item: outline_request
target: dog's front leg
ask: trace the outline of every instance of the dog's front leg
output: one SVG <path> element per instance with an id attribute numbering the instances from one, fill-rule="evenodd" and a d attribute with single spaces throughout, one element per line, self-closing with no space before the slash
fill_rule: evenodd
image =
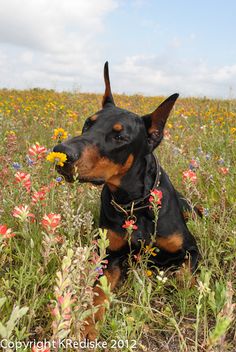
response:
<path id="1" fill-rule="evenodd" d="M 98 307 L 97 311 L 93 315 L 86 319 L 84 326 L 84 329 L 82 333 L 84 338 L 91 340 L 95 340 L 98 334 L 96 327 L 96 322 L 100 321 L 103 319 L 105 312 L 105 303 L 108 298 L 100 286 L 97 283 L 94 287 L 94 295 L 93 306 Z M 111 291 L 113 291 L 119 282 L 125 271 L 124 264 L 125 258 L 119 257 L 113 257 L 109 254 L 108 261 L 108 265 L 106 270 L 104 271 L 104 275 L 106 276 L 108 284 L 110 287 Z"/>

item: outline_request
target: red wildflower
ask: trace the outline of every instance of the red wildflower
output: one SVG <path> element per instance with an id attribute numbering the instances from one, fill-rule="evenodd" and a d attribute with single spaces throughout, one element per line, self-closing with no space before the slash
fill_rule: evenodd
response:
<path id="1" fill-rule="evenodd" d="M 0 225 L 0 238 L 3 237 L 1 238 L 6 239 L 14 237 L 17 234 L 15 234 L 11 232 L 12 230 L 11 228 L 7 228 L 7 226 L 5 225 Z"/>
<path id="2" fill-rule="evenodd" d="M 153 204 L 160 205 L 161 205 L 162 198 L 163 196 L 162 191 L 155 189 L 154 189 L 150 191 L 151 195 L 149 198 L 149 202 Z"/>
<path id="3" fill-rule="evenodd" d="M 127 220 L 126 219 L 125 224 L 122 225 L 122 229 L 123 228 L 130 230 L 137 230 L 138 228 L 136 224 L 135 226 L 135 221 L 133 220 Z"/>
<path id="4" fill-rule="evenodd" d="M 46 194 L 47 190 L 42 188 L 41 190 L 37 192 L 37 191 L 33 193 L 32 197 L 32 201 L 35 205 L 37 202 L 44 201 L 46 197 Z"/>
<path id="5" fill-rule="evenodd" d="M 58 299 L 58 303 L 62 305 L 64 302 L 64 297 L 63 296 L 59 296 Z"/>
<path id="6" fill-rule="evenodd" d="M 225 167 L 221 167 L 220 169 L 219 167 L 219 172 L 224 175 L 228 174 L 229 172 L 229 168 Z"/>
<path id="7" fill-rule="evenodd" d="M 139 262 L 143 259 L 142 258 L 141 254 L 138 253 L 137 255 L 134 255 L 134 259 L 138 262 Z"/>
<path id="8" fill-rule="evenodd" d="M 56 242 L 61 244 L 64 243 L 64 237 L 59 235 L 55 237 L 55 240 Z"/>
<path id="9" fill-rule="evenodd" d="M 44 146 L 40 146 L 39 143 L 37 143 L 35 144 L 29 148 L 28 153 L 32 158 L 36 159 L 40 159 L 44 158 L 47 152 L 47 150 Z"/>
<path id="10" fill-rule="evenodd" d="M 29 194 L 31 187 L 31 181 L 29 180 L 25 182 L 24 181 L 23 185 L 26 189 L 26 190 Z"/>
<path id="11" fill-rule="evenodd" d="M 60 225 L 61 220 L 61 216 L 60 214 L 50 213 L 47 215 L 45 214 L 41 222 L 42 225 L 48 233 L 54 234 L 54 233 L 56 230 Z"/>
<path id="12" fill-rule="evenodd" d="M 28 205 L 20 205 L 15 207 L 13 211 L 13 216 L 20 219 L 21 221 L 25 221 L 28 220 L 29 217 L 33 223 L 35 219 L 35 215 L 32 213 L 30 213 L 30 210 Z"/>
<path id="13" fill-rule="evenodd" d="M 17 182 L 22 184 L 26 189 L 29 194 L 31 186 L 30 174 L 27 174 L 23 172 L 18 172 L 15 174 L 15 178 Z"/>
<path id="14" fill-rule="evenodd" d="M 46 186 L 42 186 L 40 190 L 41 191 L 46 193 L 50 191 L 50 189 L 54 187 L 54 182 L 53 181 L 51 182 Z"/>
<path id="15" fill-rule="evenodd" d="M 186 180 L 193 182 L 191 183 L 196 183 L 197 181 L 197 177 L 195 172 L 191 170 L 186 170 L 188 171 L 184 171 L 183 174 L 183 181 L 188 181 Z"/>
<path id="16" fill-rule="evenodd" d="M 169 131 L 167 130 L 165 130 L 164 133 L 164 139 L 166 140 L 170 140 L 171 139 L 171 135 Z"/>
<path id="17" fill-rule="evenodd" d="M 27 174 L 23 172 L 18 171 L 15 175 L 14 175 L 17 182 L 25 182 L 29 180 L 30 178 L 30 174 Z"/>
<path id="18" fill-rule="evenodd" d="M 100 257 L 99 256 L 95 251 L 92 256 L 91 260 L 93 264 L 97 264 L 100 260 Z"/>

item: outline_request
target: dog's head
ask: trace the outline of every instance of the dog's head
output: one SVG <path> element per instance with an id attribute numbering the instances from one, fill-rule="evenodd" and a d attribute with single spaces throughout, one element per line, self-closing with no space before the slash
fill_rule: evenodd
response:
<path id="1" fill-rule="evenodd" d="M 159 105 L 157 109 L 151 113 L 141 117 L 127 110 L 116 107 L 114 101 L 111 90 L 108 67 L 107 61 L 104 67 L 105 91 L 102 103 L 102 109 L 86 119 L 85 123 L 82 130 L 82 135 L 72 138 L 54 147 L 54 152 L 61 152 L 67 154 L 67 160 L 63 167 L 58 167 L 58 172 L 62 174 L 68 182 L 73 181 L 75 173 L 78 175 L 80 181 L 91 182 L 97 184 L 101 184 L 105 182 L 114 187 L 118 187 L 122 178 L 134 164 L 137 160 L 152 152 L 160 143 L 163 137 L 164 126 L 171 110 L 179 94 L 174 94 Z"/>

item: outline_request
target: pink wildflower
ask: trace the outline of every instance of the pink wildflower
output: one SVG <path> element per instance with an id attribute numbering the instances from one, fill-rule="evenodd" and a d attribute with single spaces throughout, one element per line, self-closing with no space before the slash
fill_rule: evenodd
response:
<path id="1" fill-rule="evenodd" d="M 15 178 L 17 182 L 22 184 L 26 189 L 29 194 L 31 187 L 31 185 L 30 174 L 27 174 L 23 172 L 18 172 L 15 174 Z"/>
<path id="2" fill-rule="evenodd" d="M 188 171 L 184 171 L 183 174 L 183 181 L 188 181 L 186 180 L 193 182 L 191 183 L 196 183 L 197 181 L 197 177 L 195 172 L 191 170 L 186 170 Z"/>
<path id="3" fill-rule="evenodd" d="M 61 220 L 61 216 L 60 214 L 50 213 L 47 215 L 45 214 L 41 222 L 42 225 L 48 233 L 54 234 L 54 233 L 56 230 L 60 225 Z"/>
<path id="4" fill-rule="evenodd" d="M 92 256 L 92 259 L 91 260 L 93 264 L 97 264 L 98 263 L 100 259 L 99 255 L 98 255 L 95 251 Z"/>
<path id="5" fill-rule="evenodd" d="M 29 180 L 30 178 L 30 174 L 27 174 L 23 172 L 18 171 L 15 175 L 14 175 L 17 182 L 25 182 Z"/>
<path id="6" fill-rule="evenodd" d="M 163 196 L 162 191 L 155 189 L 154 189 L 150 191 L 151 195 L 149 198 L 149 202 L 156 205 L 161 205 L 162 199 Z"/>
<path id="7" fill-rule="evenodd" d="M 34 222 L 35 218 L 35 215 L 32 213 L 30 213 L 30 209 L 28 205 L 18 205 L 20 206 L 15 206 L 14 210 L 12 215 L 16 218 L 20 219 L 21 222 L 28 220 L 28 218 L 32 221 L 30 222 Z"/>
<path id="8" fill-rule="evenodd" d="M 35 204 L 39 202 L 44 201 L 46 197 L 46 193 L 47 191 L 43 189 L 41 189 L 41 190 L 37 192 L 37 191 L 33 193 L 32 198 L 32 202 Z"/>
<path id="9" fill-rule="evenodd" d="M 14 237 L 17 234 L 15 234 L 11 232 L 12 230 L 11 228 L 7 228 L 7 226 L 5 225 L 0 225 L 0 238 L 3 237 L 1 238 L 6 239 Z"/>
<path id="10" fill-rule="evenodd" d="M 54 241 L 60 244 L 64 243 L 64 237 L 59 235 L 54 238 L 56 240 Z"/>
<path id="11" fill-rule="evenodd" d="M 142 259 L 142 257 L 140 253 L 136 254 L 138 255 L 134 255 L 134 259 L 138 262 L 140 262 Z"/>
<path id="12" fill-rule="evenodd" d="M 125 224 L 122 225 L 122 229 L 123 228 L 130 230 L 137 230 L 138 228 L 136 224 L 135 226 L 135 221 L 133 220 L 127 220 L 126 219 Z"/>
<path id="13" fill-rule="evenodd" d="M 225 167 L 220 167 L 219 170 L 220 173 L 224 175 L 228 174 L 229 172 L 229 168 Z"/>
<path id="14" fill-rule="evenodd" d="M 169 131 L 167 130 L 165 130 L 164 133 L 164 139 L 166 140 L 170 140 L 171 139 L 171 135 Z"/>
<path id="15" fill-rule="evenodd" d="M 28 151 L 28 153 L 31 157 L 31 158 L 39 160 L 40 159 L 44 158 L 47 152 L 47 150 L 44 146 L 40 146 L 38 142 L 37 143 L 30 147 Z"/>
<path id="16" fill-rule="evenodd" d="M 59 296 L 58 298 L 58 302 L 61 306 L 64 302 L 64 297 L 63 296 Z"/>

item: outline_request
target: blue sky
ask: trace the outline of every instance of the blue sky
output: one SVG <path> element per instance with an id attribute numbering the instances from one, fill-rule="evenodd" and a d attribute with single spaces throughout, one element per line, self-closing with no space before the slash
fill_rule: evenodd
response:
<path id="1" fill-rule="evenodd" d="M 179 46 L 176 55 L 194 58 L 200 57 L 209 61 L 216 65 L 235 64 L 236 60 L 236 23 L 235 19 L 236 13 L 236 1 L 207 0 L 205 1 L 201 0 L 195 1 L 194 0 L 162 1 L 147 0 L 145 1 L 126 1 L 120 2 L 120 6 L 106 19 L 106 23 L 108 31 L 108 41 L 113 41 L 120 46 L 117 51 L 118 55 L 123 55 L 123 49 L 133 55 L 137 55 L 143 52 L 145 54 L 158 54 L 166 50 L 169 45 L 179 42 Z M 114 43 L 111 48 L 115 48 Z"/>
<path id="2" fill-rule="evenodd" d="M 132 0 L 50 0 L 1 0 L 0 17 L 0 87 L 19 88 L 41 87 L 62 90 L 78 90 L 92 92 L 103 92 L 102 72 L 104 61 L 108 60 L 110 64 L 110 73 L 114 92 L 130 94 L 140 93 L 147 95 L 167 95 L 177 91 L 183 96 L 202 96 L 230 98 L 236 98 L 236 23 L 235 19 L 236 9 L 236 0 L 205 0 L 193 1 L 181 0 L 176 1 Z"/>

